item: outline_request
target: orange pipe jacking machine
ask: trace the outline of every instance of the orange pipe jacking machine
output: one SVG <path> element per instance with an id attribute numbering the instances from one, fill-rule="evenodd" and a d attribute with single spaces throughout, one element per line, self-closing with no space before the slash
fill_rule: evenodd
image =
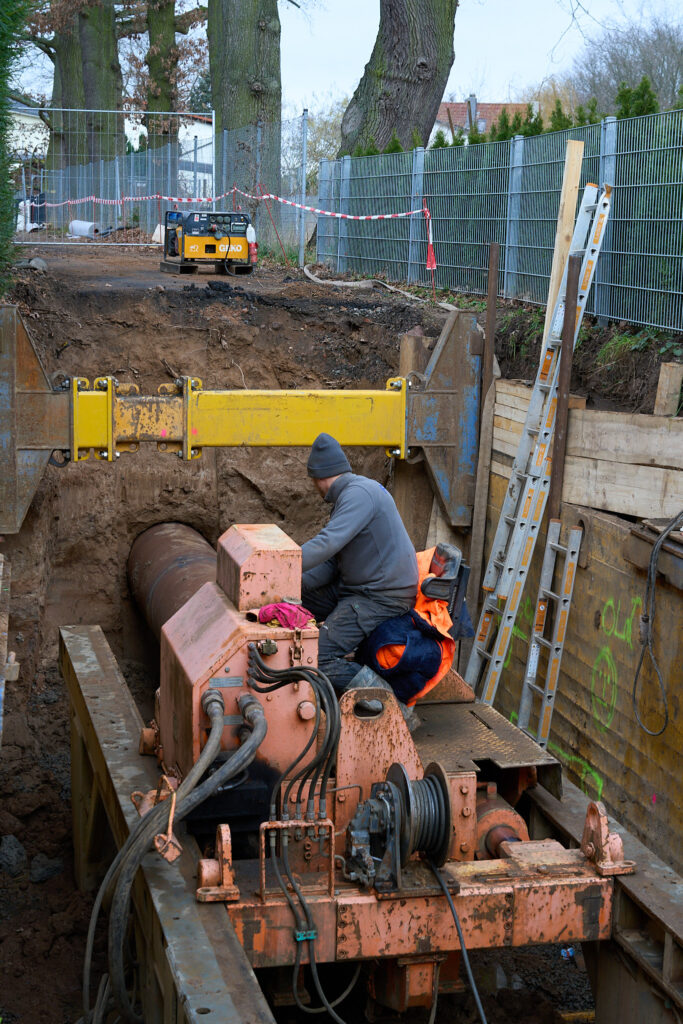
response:
<path id="1" fill-rule="evenodd" d="M 348 690 L 338 700 L 328 680 L 317 670 L 318 628 L 291 629 L 258 622 L 257 610 L 271 602 L 300 602 L 301 549 L 275 525 L 234 525 L 220 537 L 215 562 L 210 546 L 185 526 L 165 523 L 141 534 L 131 551 L 128 568 L 135 597 L 160 635 L 160 680 L 153 721 L 142 733 L 140 751 L 157 757 L 163 776 L 156 790 L 134 796 L 144 827 L 159 853 L 171 862 L 181 850 L 174 826 L 180 818 L 199 843 L 197 901 L 224 901 L 232 926 L 253 968 L 265 970 L 286 967 L 293 983 L 277 1002 L 300 1002 L 307 988 L 335 1020 L 343 1020 L 328 1001 L 317 970 L 320 964 L 343 963 L 360 968 L 371 1001 L 399 1012 L 433 1005 L 438 993 L 462 989 L 461 968 L 469 949 L 608 939 L 611 933 L 615 874 L 633 871 L 600 803 L 589 806 L 581 848 L 568 850 L 555 840 L 530 841 L 524 795 L 539 782 L 560 795 L 560 764 L 490 707 L 476 704 L 471 690 L 453 670 L 429 703 L 417 704 L 421 725 L 411 736 L 394 696 L 383 689 Z M 117 906 L 114 896 L 110 922 L 110 961 Z M 367 698 L 381 702 L 378 714 L 368 713 Z"/>

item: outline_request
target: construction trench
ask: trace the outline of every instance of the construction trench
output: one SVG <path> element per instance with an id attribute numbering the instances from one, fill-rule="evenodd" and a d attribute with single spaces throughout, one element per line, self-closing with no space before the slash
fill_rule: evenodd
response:
<path id="1" fill-rule="evenodd" d="M 82 961 L 95 887 L 114 852 L 108 832 L 121 813 L 106 795 L 104 816 L 94 822 L 72 807 L 75 784 L 81 805 L 91 800 L 92 780 L 81 748 L 69 738 L 74 713 L 87 737 L 88 709 L 73 712 L 75 688 L 63 679 L 65 639 L 60 654 L 60 627 L 99 626 L 144 722 L 155 716 L 154 695 L 159 683 L 159 646 L 131 594 L 126 568 L 133 543 L 146 529 L 160 523 L 181 523 L 195 530 L 213 547 L 233 524 L 274 523 L 298 545 L 319 530 L 328 516 L 306 476 L 307 448 L 205 448 L 195 463 L 145 445 L 108 466 L 89 461 L 47 468 L 19 533 L 5 535 L 0 551 L 11 567 L 9 642 L 20 668 L 17 680 L 7 679 L 0 765 L 0 833 L 4 839 L 0 897 L 0 1016 L 4 1023 L 79 1020 Z M 201 377 L 204 389 L 382 389 L 398 373 L 402 336 L 439 338 L 448 313 L 389 294 L 317 286 L 286 270 L 262 267 L 247 281 L 202 275 L 190 285 L 159 274 L 154 256 L 136 254 L 118 258 L 90 251 L 49 258 L 49 273 L 22 272 L 12 295 L 48 376 L 112 377 L 149 394 L 181 377 Z M 679 639 L 663 665 L 671 697 L 671 724 L 657 772 L 658 800 L 643 812 L 620 799 L 626 781 L 605 771 L 605 785 L 594 786 L 579 741 L 563 760 L 566 783 L 562 811 L 552 795 L 526 810 L 537 839 L 554 836 L 577 848 L 585 815 L 584 794 L 613 801 L 609 814 L 627 822 L 640 856 L 640 889 L 618 890 L 622 945 L 591 932 L 586 949 L 590 969 L 606 979 L 592 987 L 580 943 L 552 934 L 552 945 L 537 937 L 509 948 L 472 949 L 472 964 L 489 1023 L 677 1020 L 683 981 L 680 880 L 666 865 L 681 869 L 674 751 L 680 749 L 680 590 L 666 578 L 658 628 Z M 144 998 L 159 1005 L 159 1021 L 207 1019 L 207 1009 L 176 988 L 180 976 L 193 992 L 202 980 L 168 968 L 173 925 L 154 919 L 147 956 L 136 953 L 156 979 Z M 304 1020 L 291 1004 L 291 966 L 258 973 L 271 1007 L 253 1006 L 253 1017 L 239 1016 L 245 1002 L 213 1020 Z M 430 1012 L 423 999 L 399 1017 L 359 984 L 339 1010 L 345 1020 L 427 1020 Z M 443 972 L 437 1022 L 479 1020 L 465 974 Z M 393 463 L 380 447 L 352 447 L 352 469 L 401 491 Z M 122 760 L 137 759 L 137 735 L 122 744 L 119 725 L 134 710 L 119 705 L 97 731 Z M 416 545 L 427 546 L 432 511 L 421 480 L 414 477 L 416 499 L 407 520 L 423 523 Z M 349 964 L 321 965 L 323 984 L 333 1000 L 352 978 Z M 106 929 L 101 926 L 94 945 L 94 978 L 107 969 Z M 491 476 L 488 517 L 501 505 L 501 483 Z M 630 568 L 629 594 L 642 596 L 645 576 Z M 572 383 L 596 405 L 609 405 L 609 395 Z M 610 546 L 586 511 L 584 521 L 603 550 Z M 606 535 L 631 521 L 604 513 Z M 91 856 L 80 827 L 104 838 Z M 155 886 L 175 867 L 161 863 L 150 871 Z M 618 611 L 610 634 L 626 636 L 625 614 Z M 641 1004 L 640 1016 L 626 1017 L 620 998 Z M 649 365 L 638 383 L 649 378 L 653 401 L 657 368 Z M 644 882 L 642 856 L 649 837 L 654 842 Z M 572 814 L 580 818 L 579 837 L 569 838 Z M 234 977 L 213 948 L 223 979 Z M 516 702 L 501 694 L 506 719 Z M 144 770 L 156 778 L 155 761 L 147 757 Z M 581 699 L 572 728 L 581 731 Z M 83 744 L 89 758 L 96 757 L 91 739 Z M 503 377 L 513 376 L 499 352 Z M 600 961 L 597 944 L 609 949 Z M 522 657 L 513 649 L 513 668 Z"/>

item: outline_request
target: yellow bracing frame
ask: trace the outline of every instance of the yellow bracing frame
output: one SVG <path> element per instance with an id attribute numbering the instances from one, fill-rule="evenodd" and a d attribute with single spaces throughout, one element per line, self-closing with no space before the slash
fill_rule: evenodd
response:
<path id="1" fill-rule="evenodd" d="M 81 462 L 91 457 L 112 463 L 122 452 L 135 452 L 144 441 L 188 461 L 199 459 L 203 448 L 241 446 L 309 446 L 321 431 L 331 433 L 344 446 L 376 446 L 385 448 L 392 457 L 423 461 L 449 521 L 456 527 L 471 523 L 478 437 L 480 357 L 480 331 L 472 314 L 453 313 L 444 327 L 424 373 L 389 379 L 385 390 L 274 390 L 204 391 L 200 378 L 184 377 L 160 387 L 156 395 L 140 395 L 136 385 L 119 383 L 111 376 L 96 377 L 92 386 L 86 378 L 76 377 L 54 388 L 46 375 L 15 306 L 0 307 L 0 534 L 18 532 L 48 462 L 63 466 L 66 461 Z"/>
<path id="2" fill-rule="evenodd" d="M 270 390 L 204 391 L 200 378 L 184 377 L 169 385 L 161 385 L 158 396 L 140 396 L 135 385 L 120 385 L 110 376 L 95 379 L 93 390 L 86 378 L 74 378 L 71 383 L 71 434 L 69 446 L 72 461 L 83 461 L 93 451 L 96 458 L 112 461 L 120 451 L 136 450 L 140 442 L 156 442 L 161 451 L 176 454 L 186 460 L 199 458 L 203 447 L 258 446 L 309 446 L 323 427 L 344 445 L 383 446 L 402 459 L 406 452 L 406 381 L 401 378 L 390 379 L 386 391 Z"/>

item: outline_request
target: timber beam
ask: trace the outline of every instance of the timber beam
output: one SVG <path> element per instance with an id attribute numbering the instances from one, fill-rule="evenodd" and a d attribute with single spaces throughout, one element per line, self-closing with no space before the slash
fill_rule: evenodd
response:
<path id="1" fill-rule="evenodd" d="M 222 904 L 199 904 L 195 898 L 198 849 L 192 837 L 184 835 L 182 855 L 171 866 L 155 854 L 147 854 L 132 892 L 144 1020 L 173 1024 L 198 1024 L 209 1016 L 213 1024 L 274 1024 L 274 1018 Z M 137 741 L 143 722 L 100 627 L 74 626 L 60 629 L 60 666 L 70 697 L 72 736 L 72 789 L 76 875 L 79 886 L 91 889 L 97 885 L 105 867 L 102 844 L 105 821 L 117 847 L 121 846 L 138 816 L 129 797 L 134 790 L 146 791 L 157 786 L 158 770 L 155 759 L 138 757 Z"/>
<path id="2" fill-rule="evenodd" d="M 616 876 L 611 942 L 584 943 L 584 953 L 596 1003 L 595 1024 L 679 1024 L 683 1010 L 683 879 L 612 818 L 611 825 L 622 838 L 625 857 L 637 861 L 635 874 Z M 580 844 L 589 799 L 575 786 L 564 779 L 562 800 L 557 800 L 542 785 L 527 791 L 531 809 L 530 833 L 533 838 L 556 836 L 563 840 Z"/>

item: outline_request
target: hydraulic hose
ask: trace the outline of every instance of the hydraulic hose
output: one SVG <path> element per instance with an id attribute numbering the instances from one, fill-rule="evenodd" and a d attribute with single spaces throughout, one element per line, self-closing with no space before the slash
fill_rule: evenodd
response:
<path id="1" fill-rule="evenodd" d="M 104 898 L 112 882 L 118 874 L 122 862 L 138 837 L 144 833 L 150 832 L 150 839 L 161 830 L 168 814 L 168 809 L 161 802 L 137 822 L 111 864 L 98 890 L 91 915 L 87 937 L 82 987 L 85 1019 L 88 1020 L 90 1013 L 90 980 L 92 953 L 97 922 Z M 180 801 L 192 790 L 219 753 L 224 725 L 223 717 L 224 705 L 222 693 L 215 690 L 207 690 L 202 699 L 202 705 L 210 720 L 210 731 L 209 736 L 199 758 L 181 784 L 177 792 L 176 801 Z"/>
<path id="2" fill-rule="evenodd" d="M 143 1018 L 136 1013 L 130 1002 L 125 983 L 123 944 L 129 909 L 130 894 L 134 879 L 151 841 L 158 828 L 156 821 L 153 826 L 145 829 L 136 837 L 121 864 L 110 911 L 109 936 L 109 964 L 112 992 L 116 1005 L 123 1018 L 131 1024 L 143 1024 Z M 262 706 L 256 698 L 246 695 L 239 699 L 240 710 L 245 721 L 252 729 L 251 734 L 242 746 L 211 776 L 195 788 L 176 801 L 175 820 L 181 821 L 197 806 L 210 796 L 221 786 L 244 770 L 253 760 L 267 732 L 267 724 Z"/>

